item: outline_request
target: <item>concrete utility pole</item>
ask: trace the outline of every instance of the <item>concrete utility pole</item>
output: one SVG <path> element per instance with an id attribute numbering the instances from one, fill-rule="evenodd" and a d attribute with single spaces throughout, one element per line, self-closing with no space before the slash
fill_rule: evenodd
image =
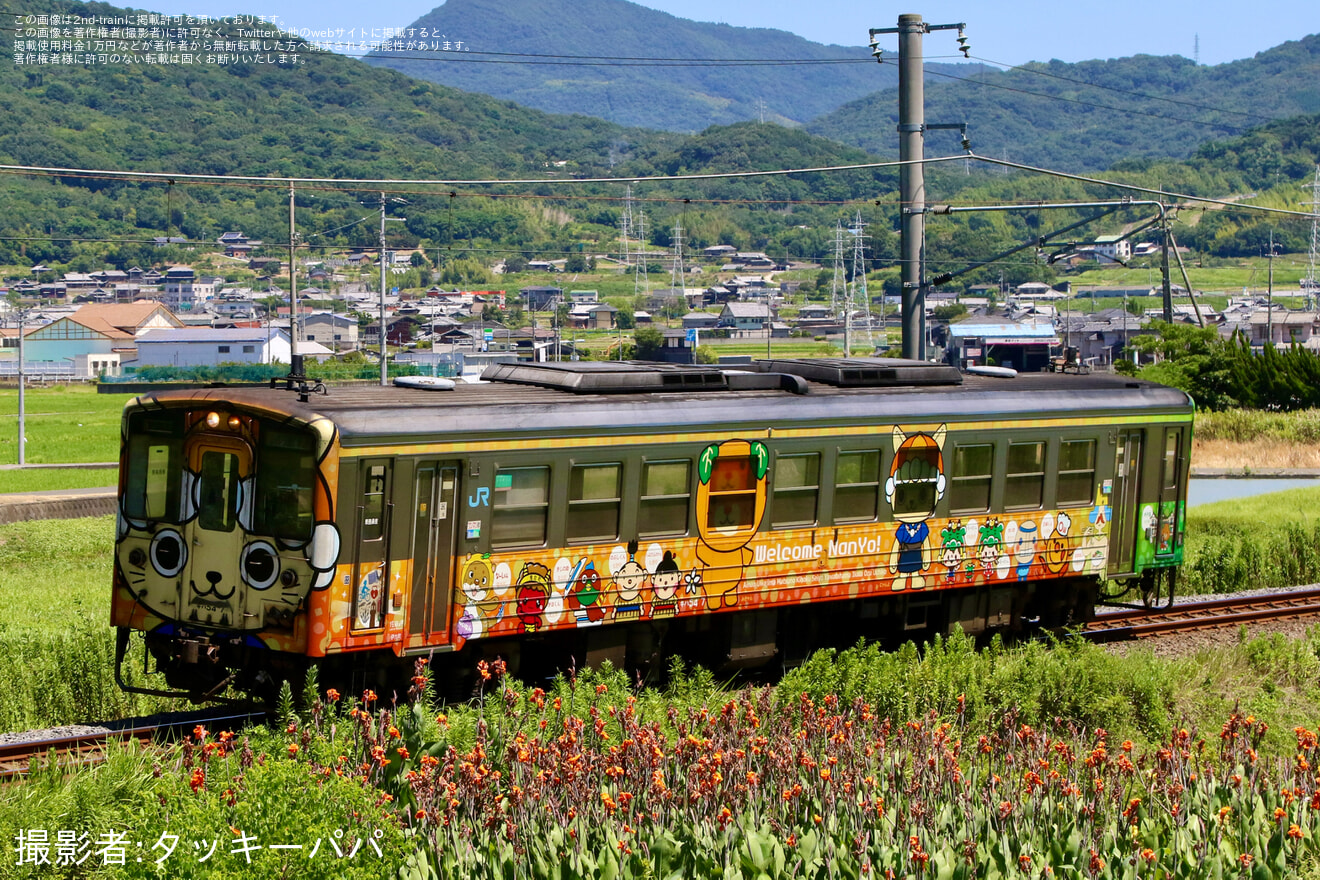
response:
<path id="1" fill-rule="evenodd" d="M 290 330 L 291 353 L 290 370 L 292 375 L 302 375 L 301 361 L 298 349 L 298 310 L 296 288 L 295 256 L 297 236 L 295 229 L 295 191 L 292 183 L 290 183 L 289 192 L 289 262 L 290 308 L 291 319 Z"/>
<path id="2" fill-rule="evenodd" d="M 922 46 L 924 34 L 934 30 L 958 29 L 960 49 L 967 56 L 969 48 L 964 34 L 966 23 L 935 25 L 926 24 L 920 14 L 901 14 L 896 28 L 870 28 L 872 53 L 879 62 L 883 58 L 875 38 L 879 34 L 897 33 L 898 37 L 899 69 L 899 159 L 905 163 L 900 169 L 900 259 L 902 287 L 902 357 L 925 360 L 926 354 L 924 268 L 924 215 L 926 211 L 923 161 L 924 157 L 924 69 Z"/>
<path id="3" fill-rule="evenodd" d="M 904 358 L 925 360 L 925 318 L 923 280 L 925 187 L 923 166 L 919 163 L 924 157 L 924 92 L 922 46 L 925 27 L 920 14 L 902 14 L 898 18 L 899 41 L 899 144 L 901 161 L 918 161 L 900 168 L 901 239 L 900 248 L 902 292 L 902 354 Z"/>
<path id="4" fill-rule="evenodd" d="M 26 442 L 25 429 L 25 349 L 24 345 L 25 325 L 25 312 L 20 306 L 18 310 L 18 431 L 17 464 L 25 465 L 25 446 Z"/>
<path id="5" fill-rule="evenodd" d="M 386 260 L 385 241 L 386 203 L 385 192 L 380 192 L 380 224 L 379 239 L 380 261 L 379 322 L 379 341 L 380 385 L 383 387 L 387 386 L 386 312 L 385 291 L 385 264 Z"/>
<path id="6" fill-rule="evenodd" d="M 380 224 L 379 239 L 380 261 L 379 328 L 380 383 L 382 387 L 387 386 L 387 346 L 386 309 L 386 253 L 385 226 L 386 222 L 405 222 L 405 218 L 386 218 L 386 193 L 380 192 Z M 403 199 L 394 198 L 394 202 L 405 203 Z"/>
<path id="7" fill-rule="evenodd" d="M 1170 243 L 1170 233 L 1168 216 L 1164 211 L 1164 206 L 1160 206 L 1163 219 L 1161 226 L 1162 240 L 1162 296 L 1163 320 L 1168 323 L 1173 323 L 1173 310 L 1170 271 L 1169 257 Z M 1191 295 L 1189 286 L 1189 296 Z"/>

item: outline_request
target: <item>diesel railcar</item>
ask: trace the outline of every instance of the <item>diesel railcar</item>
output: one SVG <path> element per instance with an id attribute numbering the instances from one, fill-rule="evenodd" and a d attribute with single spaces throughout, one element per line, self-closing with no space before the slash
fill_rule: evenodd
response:
<path id="1" fill-rule="evenodd" d="M 379 687 L 421 655 L 456 685 L 481 657 L 501 656 L 526 679 L 605 659 L 647 671 L 672 652 L 720 668 L 796 661 L 822 642 L 929 634 L 957 627 L 974 634 L 1086 620 L 1107 583 L 1168 591 L 1181 558 L 1193 404 L 1181 391 L 1119 376 L 1036 374 L 1005 378 L 961 374 L 952 367 L 893 359 L 765 360 L 740 369 L 636 363 L 500 364 L 487 369 L 484 382 L 442 391 L 395 387 L 338 387 L 321 396 L 293 386 L 150 392 L 129 402 L 124 411 L 112 611 L 121 665 L 131 638 L 140 635 L 171 693 L 201 701 L 231 690 L 260 694 L 318 664 L 321 683 Z"/>

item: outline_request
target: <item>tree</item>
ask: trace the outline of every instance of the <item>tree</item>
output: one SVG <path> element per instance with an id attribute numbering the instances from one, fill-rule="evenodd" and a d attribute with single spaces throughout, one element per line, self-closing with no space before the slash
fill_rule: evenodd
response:
<path id="1" fill-rule="evenodd" d="M 515 274 L 526 271 L 528 267 L 528 261 L 523 255 L 515 255 L 505 259 L 504 264 L 504 270 L 505 274 Z"/>
<path id="2" fill-rule="evenodd" d="M 410 258 L 410 265 L 415 268 L 421 268 L 428 265 L 428 261 L 424 254 L 420 252 L 414 252 Z"/>
<path id="3" fill-rule="evenodd" d="M 694 352 L 694 359 L 697 364 L 717 364 L 719 360 L 717 350 L 712 346 L 707 344 L 697 346 Z"/>
<path id="4" fill-rule="evenodd" d="M 664 344 L 664 338 L 661 331 L 653 327 L 643 327 L 637 329 L 634 334 L 635 357 L 642 360 L 652 360 L 657 359 Z"/>
<path id="5" fill-rule="evenodd" d="M 565 271 L 571 273 L 581 273 L 588 271 L 588 262 L 585 256 L 581 253 L 573 253 L 568 256 L 565 261 Z"/>

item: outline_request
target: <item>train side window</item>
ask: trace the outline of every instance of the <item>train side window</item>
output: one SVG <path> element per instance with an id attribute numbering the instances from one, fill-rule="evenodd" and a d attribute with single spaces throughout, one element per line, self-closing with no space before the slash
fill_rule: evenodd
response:
<path id="1" fill-rule="evenodd" d="M 549 501 L 550 467 L 497 469 L 495 480 L 495 499 L 492 511 L 491 543 L 494 548 L 539 545 L 545 544 Z"/>
<path id="2" fill-rule="evenodd" d="M 386 469 L 384 465 L 373 465 L 368 468 L 363 495 L 363 507 L 361 531 L 361 540 L 365 542 L 381 540 L 384 533 L 384 510 L 386 483 Z"/>
<path id="3" fill-rule="evenodd" d="M 750 456 L 740 457 L 722 457 L 713 464 L 711 477 L 708 482 L 709 488 L 707 521 L 714 529 L 745 529 L 753 526 L 756 516 L 757 486 L 758 482 L 756 463 Z"/>
<path id="4" fill-rule="evenodd" d="M 991 490 L 993 475 L 994 445 L 988 444 L 955 446 L 949 494 L 950 513 L 988 512 L 991 505 Z"/>
<path id="5" fill-rule="evenodd" d="M 1008 449 L 1007 472 L 1005 491 L 1005 507 L 1009 509 L 1020 509 L 1039 508 L 1043 503 L 1045 443 L 1041 442 L 1010 443 Z"/>
<path id="6" fill-rule="evenodd" d="M 687 533 L 691 492 L 690 461 L 649 461 L 643 464 L 643 470 L 638 520 L 638 537 L 653 537 L 682 535 Z"/>
<path id="7" fill-rule="evenodd" d="M 817 517 L 817 505 L 819 490 L 819 453 L 780 455 L 776 460 L 773 491 L 772 528 L 815 525 Z"/>
<path id="8" fill-rule="evenodd" d="M 834 523 L 874 521 L 877 517 L 878 507 L 880 463 L 880 452 L 875 450 L 842 451 L 837 455 L 834 497 Z"/>
<path id="9" fill-rule="evenodd" d="M 1178 483 L 1178 458 L 1179 434 L 1177 430 L 1171 429 L 1166 431 L 1166 446 L 1163 465 L 1163 474 L 1162 485 L 1167 499 L 1171 499 L 1175 496 Z"/>
<path id="10" fill-rule="evenodd" d="M 622 466 L 617 463 L 573 466 L 570 476 L 568 516 L 566 530 L 567 539 L 574 544 L 597 540 L 615 540 L 618 536 L 621 503 L 620 492 Z"/>
<path id="11" fill-rule="evenodd" d="M 1060 442 L 1056 502 L 1058 506 L 1091 504 L 1094 498 L 1095 476 L 1095 454 L 1096 442 L 1092 440 L 1068 440 Z"/>

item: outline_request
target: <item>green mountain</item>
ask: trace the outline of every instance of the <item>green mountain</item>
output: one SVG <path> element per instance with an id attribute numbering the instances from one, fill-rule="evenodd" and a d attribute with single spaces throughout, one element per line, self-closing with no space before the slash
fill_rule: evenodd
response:
<path id="1" fill-rule="evenodd" d="M 780 30 L 694 22 L 621 0 L 449 0 L 414 22 L 411 29 L 463 43 L 468 52 L 398 50 L 371 54 L 368 62 L 423 79 L 516 101 L 523 105 L 557 113 L 586 113 L 626 125 L 692 132 L 714 125 L 762 119 L 788 125 L 803 123 L 865 94 L 897 85 L 896 67 L 876 64 L 866 48 L 819 44 Z M 608 60 L 586 64 L 579 59 L 510 57 L 519 53 L 553 56 L 585 56 Z M 977 65 L 931 65 L 932 69 L 951 72 L 979 69 Z M 703 64 L 699 59 L 741 59 L 745 66 Z M 650 63 L 624 60 L 620 57 L 660 59 Z M 786 63 L 790 59 L 825 63 Z M 504 56 L 485 55 L 481 52 L 510 53 Z"/>
<path id="2" fill-rule="evenodd" d="M 1181 57 L 1138 56 L 1104 61 L 1034 63 L 1007 71 L 981 71 L 951 79 L 937 71 L 927 77 L 925 94 L 927 122 L 967 122 L 973 148 L 983 155 L 1067 170 L 1104 170 L 1120 160 L 1141 157 L 1188 157 L 1207 139 L 1231 137 L 1273 119 L 1320 112 L 1320 36 L 1313 35 L 1272 48 L 1249 59 L 1205 67 Z M 897 94 L 892 89 L 857 99 L 810 123 L 807 130 L 885 156 L 896 155 Z M 929 155 L 956 151 L 957 133 L 935 133 L 927 139 Z"/>
<path id="3" fill-rule="evenodd" d="M 166 172 L 349 178 L 529 178 L 657 173 L 677 166 L 697 171 L 728 164 L 741 168 L 852 163 L 868 159 L 862 151 L 772 124 L 717 129 L 697 137 L 627 128 L 592 117 L 556 115 L 418 80 L 335 54 L 310 54 L 297 64 L 29 66 L 13 64 L 11 30 L 0 35 L 0 164 Z M 0 265 L 71 264 L 95 267 L 160 261 L 150 239 L 166 235 L 209 243 L 233 228 L 273 245 L 287 240 L 287 189 L 277 186 L 221 186 L 186 182 L 130 183 L 90 176 L 48 176 L 0 175 Z M 486 198 L 481 187 L 408 193 L 407 225 L 391 226 L 391 240 L 400 244 L 460 242 L 469 247 L 553 248 L 615 233 L 622 185 L 599 185 L 585 191 L 602 201 L 569 203 L 567 190 L 505 186 L 495 194 L 520 198 Z M 300 230 L 319 246 L 374 247 L 375 191 L 300 187 L 298 205 Z M 883 175 L 858 172 L 843 182 L 819 177 L 687 186 L 680 197 L 812 199 L 867 196 L 893 187 Z M 129 11 L 104 4 L 18 0 L 17 13 L 125 16 Z M 647 224 L 658 232 L 673 222 L 660 211 Z"/>

